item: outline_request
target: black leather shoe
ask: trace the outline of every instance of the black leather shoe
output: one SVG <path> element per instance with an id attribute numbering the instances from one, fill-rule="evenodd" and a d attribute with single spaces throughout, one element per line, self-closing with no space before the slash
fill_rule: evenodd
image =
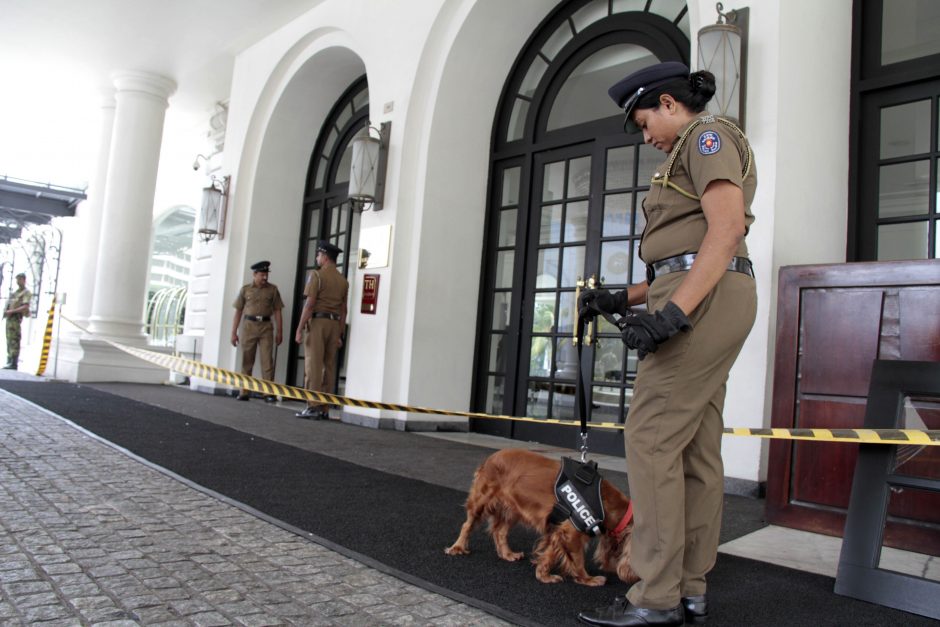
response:
<path id="1" fill-rule="evenodd" d="M 277 402 L 278 398 L 276 396 L 272 395 L 268 395 L 264 397 L 265 402 L 272 403 Z"/>
<path id="2" fill-rule="evenodd" d="M 247 401 L 251 398 L 249 394 L 239 394 L 236 398 L 236 400 L 241 401 Z"/>
<path id="3" fill-rule="evenodd" d="M 684 611 L 685 621 L 691 624 L 704 624 L 708 616 L 707 599 L 706 595 L 699 595 L 695 596 L 682 597 L 681 602 Z"/>
<path id="4" fill-rule="evenodd" d="M 633 606 L 625 598 L 621 598 L 609 606 L 579 613 L 578 618 L 580 622 L 601 627 L 635 627 L 656 626 L 681 627 L 684 623 L 683 607 L 681 605 L 665 610 L 646 609 Z"/>

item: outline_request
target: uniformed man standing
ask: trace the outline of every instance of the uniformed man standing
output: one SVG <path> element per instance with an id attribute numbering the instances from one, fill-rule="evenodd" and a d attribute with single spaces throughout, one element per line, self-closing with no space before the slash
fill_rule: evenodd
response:
<path id="1" fill-rule="evenodd" d="M 4 368 L 14 370 L 18 369 L 18 359 L 20 350 L 21 334 L 21 322 L 23 317 L 29 314 L 32 295 L 30 291 L 25 287 L 26 279 L 25 273 L 20 273 L 15 276 L 17 283 L 18 289 L 11 294 L 4 315 L 6 319 L 6 338 L 8 357 L 8 361 Z"/>
<path id="2" fill-rule="evenodd" d="M 282 316 L 283 303 L 277 286 L 268 282 L 270 267 L 270 261 L 261 261 L 251 266 L 253 273 L 253 282 L 242 287 L 233 305 L 236 311 L 233 320 L 231 340 L 232 345 L 236 346 L 241 343 L 243 353 L 242 366 L 242 373 L 251 376 L 257 348 L 260 343 L 262 375 L 265 380 L 273 381 L 275 374 L 274 345 L 280 345 L 283 339 Z M 237 399 L 245 401 L 249 400 L 249 390 L 241 389 Z M 264 400 L 271 402 L 276 400 L 275 396 L 267 395 Z M 240 339 L 238 333 L 242 319 L 245 320 Z"/>
<path id="3" fill-rule="evenodd" d="M 335 384 L 337 351 L 342 346 L 347 312 L 348 282 L 336 268 L 336 261 L 342 250 L 329 242 L 321 240 L 318 244 L 316 259 L 319 270 L 312 270 L 307 278 L 304 291 L 305 301 L 295 335 L 295 342 L 304 344 L 305 366 L 305 385 L 309 390 L 333 393 Z M 310 402 L 302 412 L 296 413 L 298 417 L 317 420 L 328 419 L 328 404 Z"/>

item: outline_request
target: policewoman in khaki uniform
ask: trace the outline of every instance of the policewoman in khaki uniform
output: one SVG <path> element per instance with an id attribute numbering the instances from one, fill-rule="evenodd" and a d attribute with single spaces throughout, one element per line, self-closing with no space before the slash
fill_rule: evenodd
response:
<path id="1" fill-rule="evenodd" d="M 233 306 L 235 310 L 232 328 L 231 342 L 233 346 L 242 345 L 242 373 L 251 376 L 257 350 L 260 344 L 260 355 L 263 378 L 273 382 L 275 374 L 274 346 L 281 344 L 283 339 L 282 316 L 283 303 L 277 286 L 268 282 L 270 267 L 270 261 L 261 261 L 252 265 L 253 281 L 241 288 Z M 246 401 L 251 397 L 247 389 L 241 389 L 237 399 Z M 276 402 L 276 397 L 268 394 L 264 399 L 269 402 Z M 238 332 L 241 325 L 241 338 Z"/>
<path id="2" fill-rule="evenodd" d="M 336 268 L 336 261 L 342 250 L 328 241 L 319 240 L 315 262 L 319 268 L 308 273 L 304 290 L 305 302 L 295 334 L 295 341 L 304 345 L 305 386 L 308 390 L 330 393 L 334 393 L 336 378 L 336 355 L 342 344 L 347 315 L 348 282 Z M 297 413 L 297 417 L 315 420 L 329 419 L 328 411 L 329 405 L 310 401 L 304 410 Z"/>
<path id="3" fill-rule="evenodd" d="M 18 362 L 21 340 L 21 322 L 24 315 L 29 315 L 32 296 L 31 292 L 25 287 L 26 279 L 26 273 L 20 273 L 15 276 L 17 283 L 17 290 L 11 293 L 4 314 L 6 321 L 6 340 L 8 356 L 8 361 L 4 368 L 14 370 L 18 369 Z"/>
<path id="4" fill-rule="evenodd" d="M 669 155 L 654 175 L 643 207 L 647 220 L 639 254 L 647 266 L 647 281 L 614 294 L 596 289 L 583 294 L 580 304 L 583 315 L 618 314 L 624 344 L 637 351 L 640 363 L 625 428 L 626 459 L 630 492 L 635 512 L 631 564 L 641 580 L 611 606 L 580 613 L 578 618 L 586 624 L 607 626 L 700 624 L 707 619 L 706 576 L 716 561 L 723 500 L 722 415 L 728 374 L 753 324 L 756 312 L 756 293 L 753 272 L 744 238 L 754 218 L 750 210 L 756 186 L 756 173 L 752 150 L 742 131 L 730 122 L 703 112 L 715 91 L 714 76 L 707 72 L 690 73 L 684 64 L 668 62 L 641 69 L 610 88 L 610 96 L 625 110 L 627 132 L 643 132 L 644 140 Z M 646 302 L 646 311 L 629 312 L 628 307 Z"/>

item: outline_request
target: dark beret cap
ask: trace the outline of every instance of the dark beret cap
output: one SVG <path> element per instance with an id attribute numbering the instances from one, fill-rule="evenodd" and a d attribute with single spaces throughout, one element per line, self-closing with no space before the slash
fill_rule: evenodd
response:
<path id="1" fill-rule="evenodd" d="M 335 260 L 342 251 L 343 253 L 342 249 L 329 242 L 325 240 L 319 240 L 317 250 L 322 251 L 328 254 L 331 259 Z"/>
<path id="2" fill-rule="evenodd" d="M 254 272 L 263 272 L 267 273 L 270 272 L 270 261 L 259 261 L 251 266 L 251 270 Z"/>
<path id="3" fill-rule="evenodd" d="M 643 93 L 679 78 L 688 78 L 690 74 L 689 68 L 681 62 L 665 62 L 645 67 L 632 73 L 611 87 L 607 92 L 618 106 L 624 109 L 628 122 L 625 127 L 632 126 L 631 113 L 638 99 Z M 630 132 L 638 130 L 634 127 Z"/>

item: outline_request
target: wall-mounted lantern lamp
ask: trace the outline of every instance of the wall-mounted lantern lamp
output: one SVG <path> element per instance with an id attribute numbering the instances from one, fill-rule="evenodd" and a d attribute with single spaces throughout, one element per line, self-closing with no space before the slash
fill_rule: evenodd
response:
<path id="1" fill-rule="evenodd" d="M 386 166 L 391 122 L 383 122 L 380 129 L 368 123 L 351 141 L 351 168 L 349 182 L 349 198 L 354 209 L 358 211 L 364 211 L 371 208 L 376 211 L 381 209 L 384 196 Z"/>
<path id="2" fill-rule="evenodd" d="M 203 189 L 202 203 L 200 213 L 200 220 L 198 232 L 202 240 L 207 243 L 217 237 L 221 240 L 224 235 L 225 216 L 230 180 L 230 176 L 226 176 L 221 179 L 213 175 L 210 186 Z"/>
<path id="3" fill-rule="evenodd" d="M 716 6 L 718 17 L 718 23 L 701 28 L 698 33 L 698 69 L 710 71 L 716 78 L 716 94 L 707 106 L 708 112 L 733 120 L 743 129 L 745 118 L 746 84 L 747 30 L 749 9 L 745 8 L 723 12 L 723 6 L 720 1 Z"/>

